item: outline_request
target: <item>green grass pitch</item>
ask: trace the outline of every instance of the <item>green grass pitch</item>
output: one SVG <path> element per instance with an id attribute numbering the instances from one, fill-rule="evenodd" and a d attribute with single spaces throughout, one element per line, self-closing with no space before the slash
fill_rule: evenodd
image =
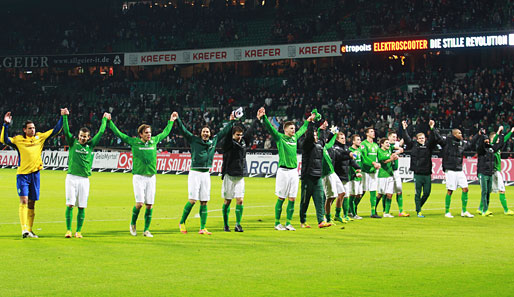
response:
<path id="1" fill-rule="evenodd" d="M 247 178 L 243 221 L 244 233 L 222 232 L 220 177 L 212 177 L 212 187 L 207 226 L 214 235 L 206 236 L 197 234 L 199 226 L 198 205 L 194 207 L 187 224 L 189 233 L 185 235 L 178 233 L 178 223 L 187 196 L 187 176 L 158 175 L 156 201 L 151 230 L 155 237 L 131 236 L 128 230 L 133 202 L 132 175 L 119 173 L 93 173 L 89 200 L 83 232 L 84 239 L 65 239 L 65 205 L 64 190 L 65 172 L 48 170 L 41 173 L 41 200 L 37 203 L 35 229 L 40 239 L 21 239 L 18 218 L 18 200 L 15 187 L 15 170 L 1 169 L 0 174 L 1 203 L 0 212 L 0 296 L 288 296 L 355 296 L 378 295 L 419 296 L 512 296 L 514 291 L 514 218 L 503 215 L 497 193 L 491 196 L 491 208 L 495 217 L 460 218 L 460 190 L 454 195 L 452 209 L 455 219 L 444 218 L 444 185 L 434 185 L 432 194 L 425 206 L 425 220 L 416 217 L 369 220 L 369 199 L 367 194 L 358 208 L 364 220 L 347 223 L 343 231 L 342 224 L 325 229 L 301 229 L 298 220 L 298 202 L 295 208 L 294 225 L 299 228 L 296 232 L 274 232 L 274 179 Z M 404 184 L 404 198 L 407 211 L 414 215 L 413 184 Z M 473 184 L 470 188 L 469 210 L 474 214 L 479 202 L 479 187 Z M 315 226 L 314 207 L 311 203 L 307 221 Z M 514 207 L 514 189 L 508 186 L 507 196 Z M 230 217 L 232 228 L 235 220 L 235 204 L 232 204 Z M 143 229 L 143 211 L 138 222 L 138 230 Z M 394 200 L 392 209 L 397 216 L 397 206 Z M 74 210 L 73 227 L 76 222 L 76 210 Z"/>

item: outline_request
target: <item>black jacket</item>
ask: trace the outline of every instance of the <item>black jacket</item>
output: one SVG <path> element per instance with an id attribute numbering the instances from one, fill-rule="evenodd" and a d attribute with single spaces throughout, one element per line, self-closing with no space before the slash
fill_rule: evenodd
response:
<path id="1" fill-rule="evenodd" d="M 336 141 L 333 147 L 328 151 L 332 159 L 332 163 L 334 167 L 335 172 L 339 178 L 343 182 L 348 182 L 350 177 L 349 174 L 349 170 L 350 166 L 359 171 L 361 168 L 354 159 L 349 156 L 350 152 L 347 146 Z"/>
<path id="2" fill-rule="evenodd" d="M 243 136 L 240 142 L 233 140 L 233 135 L 232 131 L 226 134 L 222 147 L 223 153 L 222 180 L 225 174 L 232 176 L 244 176 L 246 169 L 246 150 L 251 147 L 253 132 L 259 122 L 256 118 L 252 124 L 250 128 L 245 131 Z"/>
<path id="3" fill-rule="evenodd" d="M 477 147 L 478 161 L 477 170 L 477 174 L 481 174 L 489 176 L 492 176 L 495 170 L 495 153 L 503 147 L 504 143 L 504 139 L 503 135 L 499 135 L 499 142 L 493 145 L 484 143 L 484 141 L 489 138 L 485 135 L 481 135 L 478 139 Z"/>
<path id="4" fill-rule="evenodd" d="M 478 133 L 471 142 L 456 139 L 452 134 L 450 134 L 444 137 L 440 135 L 438 131 L 434 130 L 434 135 L 438 144 L 442 146 L 442 159 L 443 170 L 460 171 L 462 170 L 462 166 L 464 154 L 464 151 L 475 150 L 476 148 L 476 144 Z"/>
<path id="5" fill-rule="evenodd" d="M 314 177 L 322 177 L 322 166 L 324 142 L 324 132 L 319 132 L 323 135 L 318 135 L 318 141 L 314 143 L 314 129 L 317 129 L 317 125 L 312 122 L 308 124 L 308 128 L 302 143 L 301 142 L 302 152 L 302 159 L 301 178 L 307 177 L 308 175 Z"/>
<path id="6" fill-rule="evenodd" d="M 422 145 L 418 142 L 412 140 L 407 131 L 408 130 L 403 129 L 403 138 L 406 145 L 407 150 L 411 150 L 410 156 L 410 170 L 419 175 L 432 175 L 432 158 L 431 160 L 433 150 L 436 148 L 436 143 L 435 138 L 433 130 L 429 137 L 426 141 L 424 145 Z"/>

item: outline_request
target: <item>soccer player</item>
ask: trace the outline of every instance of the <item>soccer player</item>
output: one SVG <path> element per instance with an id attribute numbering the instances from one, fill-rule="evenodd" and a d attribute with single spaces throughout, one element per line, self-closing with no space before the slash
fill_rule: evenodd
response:
<path id="1" fill-rule="evenodd" d="M 496 133 L 492 132 L 488 137 L 485 135 L 480 133 L 481 135 L 478 140 L 477 147 L 478 160 L 477 165 L 477 173 L 481 188 L 481 198 L 480 209 L 482 213 L 482 216 L 492 216 L 492 212 L 488 211 L 490 196 L 492 185 L 492 177 L 495 170 L 495 154 L 503 147 L 504 139 L 501 133 L 504 129 L 501 125 Z M 497 134 L 500 140 L 496 143 L 492 142 Z"/>
<path id="2" fill-rule="evenodd" d="M 428 141 L 426 141 L 425 133 L 418 133 L 416 136 L 416 142 L 413 142 L 407 131 L 408 125 L 406 121 L 402 121 L 403 131 L 403 138 L 406 144 L 406 148 L 411 150 L 410 169 L 414 173 L 415 191 L 415 201 L 417 217 L 422 218 L 426 217 L 422 213 L 422 208 L 430 195 L 431 191 L 432 157 L 432 152 L 436 147 L 436 143 L 433 131 L 430 134 Z M 430 119 L 429 124 L 430 129 L 433 130 L 435 122 Z"/>
<path id="3" fill-rule="evenodd" d="M 89 129 L 84 127 L 79 130 L 78 139 L 74 138 L 70 131 L 68 121 L 69 110 L 65 108 L 63 119 L 63 131 L 66 141 L 69 146 L 68 167 L 68 172 L 65 183 L 66 195 L 66 210 L 65 214 L 67 231 L 65 235 L 66 238 L 72 238 L 72 233 L 71 229 L 72 221 L 73 207 L 78 205 L 77 224 L 75 238 L 82 238 L 81 231 L 85 217 L 85 209 L 87 206 L 89 191 L 89 181 L 88 177 L 91 176 L 91 170 L 94 156 L 93 149 L 99 142 L 105 130 L 110 114 L 104 113 L 98 133 L 91 139 Z"/>
<path id="4" fill-rule="evenodd" d="M 31 121 L 26 121 L 23 126 L 23 131 L 24 135 L 17 135 L 11 138 L 8 132 L 9 125 L 12 121 L 11 112 L 7 112 L 4 118 L 4 123 L 0 138 L 1 142 L 14 148 L 18 153 L 19 160 L 17 172 L 17 189 L 20 200 L 19 215 L 22 232 L 22 238 L 39 238 L 33 231 L 33 225 L 35 214 L 35 203 L 39 200 L 40 186 L 40 172 L 43 168 L 43 164 L 41 156 L 42 150 L 47 139 L 58 134 L 62 128 L 62 116 L 65 110 L 61 108 L 61 116 L 54 128 L 43 133 L 36 131 L 35 124 Z"/>
<path id="5" fill-rule="evenodd" d="M 363 192 L 370 191 L 371 218 L 381 218 L 376 212 L 377 199 L 376 195 L 378 184 L 378 171 L 381 165 L 378 161 L 377 154 L 379 149 L 378 145 L 374 143 L 375 133 L 373 126 L 365 128 L 366 140 L 362 141 L 361 146 L 362 159 L 363 183 Z"/>
<path id="6" fill-rule="evenodd" d="M 353 214 L 350 218 L 349 213 L 350 206 L 349 204 L 350 182 L 350 167 L 355 171 L 356 176 L 362 176 L 360 172 L 361 170 L 360 166 L 358 165 L 353 157 L 354 153 L 349 150 L 346 144 L 346 135 L 342 132 L 338 132 L 335 144 L 330 151 L 333 156 L 332 160 L 335 172 L 343 187 L 343 193 L 337 196 L 336 205 L 336 212 L 333 220 L 345 223 L 349 221 L 353 221 Z M 343 217 L 341 217 L 341 208 L 343 211 Z"/>
<path id="7" fill-rule="evenodd" d="M 350 197 L 349 202 L 349 212 L 353 219 L 359 220 L 363 218 L 357 214 L 358 205 L 360 202 L 363 194 L 362 175 L 359 171 L 359 173 L 352 167 L 350 167 L 350 180 L 349 193 Z M 361 137 L 357 134 L 353 134 L 351 138 L 353 143 L 349 149 L 353 154 L 356 163 L 362 168 L 362 154 L 360 149 L 361 145 Z"/>
<path id="8" fill-rule="evenodd" d="M 393 170 L 393 176 L 394 182 L 393 193 L 396 194 L 396 200 L 398 204 L 399 210 L 399 217 L 409 217 L 410 215 L 403 210 L 402 181 L 399 170 L 399 163 L 398 158 L 392 162 Z M 388 135 L 388 141 L 389 139 L 391 153 L 401 154 L 404 150 L 402 148 L 404 141 L 398 141 L 397 133 L 393 130 L 389 130 Z"/>
<path id="9" fill-rule="evenodd" d="M 462 169 L 464 151 L 475 149 L 476 141 L 476 135 L 473 139 L 473 141 L 469 142 L 463 140 L 462 132 L 458 129 L 453 129 L 450 135 L 442 137 L 435 128 L 433 132 L 435 136 L 437 143 L 443 147 L 442 152 L 443 158 L 442 156 L 443 169 L 445 172 L 445 178 L 447 193 L 445 200 L 445 217 L 449 218 L 453 218 L 453 217 L 450 211 L 451 195 L 459 186 L 462 190 L 462 194 L 461 198 L 462 204 L 462 209 L 461 216 L 464 217 L 473 218 L 474 216 L 467 211 L 468 193 L 468 183 L 465 175 Z"/>
<path id="10" fill-rule="evenodd" d="M 386 138 L 382 138 L 379 143 L 381 147 L 378 151 L 378 159 L 381 165 L 378 174 L 378 196 L 379 200 L 385 194 L 385 207 L 383 215 L 384 218 L 390 218 L 395 217 L 389 213 L 390 211 L 392 196 L 394 192 L 394 171 L 393 167 L 394 161 L 398 159 L 398 155 L 391 152 L 389 140 Z"/>
<path id="11" fill-rule="evenodd" d="M 494 193 L 499 192 L 499 198 L 502 206 L 504 210 L 504 215 L 514 215 L 514 211 L 510 210 L 507 205 L 507 202 L 505 194 L 505 186 L 502 174 L 501 173 L 501 152 L 500 150 L 495 153 L 495 168 L 494 173 L 492 179 L 492 192 Z M 511 136 L 514 131 L 514 126 L 504 137 L 504 144 L 509 140 Z M 496 135 L 492 143 L 496 143 L 498 135 Z M 479 209 L 478 212 L 481 213 L 481 209 Z"/>
<path id="12" fill-rule="evenodd" d="M 313 112 L 303 124 L 297 132 L 294 122 L 288 121 L 284 123 L 284 134 L 280 133 L 273 127 L 265 113 L 263 117 L 263 124 L 270 134 L 276 143 L 278 149 L 279 159 L 279 167 L 277 171 L 275 193 L 278 197 L 275 207 L 275 230 L 282 231 L 286 230 L 293 231 L 297 230 L 291 224 L 292 217 L 294 212 L 294 205 L 298 190 L 299 179 L 297 167 L 297 141 L 307 130 L 308 123 L 313 121 L 316 115 Z M 280 219 L 282 211 L 282 207 L 285 199 L 288 199 L 287 212 L 287 218 L 285 227 L 280 223 Z"/>
<path id="13" fill-rule="evenodd" d="M 306 221 L 306 213 L 312 196 L 315 207 L 317 219 L 319 228 L 323 228 L 331 226 L 331 224 L 327 223 L 324 218 L 324 200 L 322 180 L 322 174 L 324 142 L 324 135 L 320 135 L 326 128 L 328 124 L 325 120 L 318 131 L 315 121 L 308 123 L 308 128 L 305 137 L 301 143 L 302 151 L 301 195 L 300 216 L 301 228 L 311 228 L 309 224 Z"/>
<path id="14" fill-rule="evenodd" d="M 115 135 L 131 147 L 133 162 L 133 167 L 132 171 L 133 177 L 133 186 L 136 203 L 132 211 L 132 217 L 130 227 L 130 235 L 137 236 L 136 223 L 141 209 L 144 204 L 146 208 L 144 217 L 145 221 L 143 235 L 146 237 L 153 237 L 149 229 L 151 223 L 153 211 L 153 206 L 155 201 L 156 181 L 157 146 L 163 139 L 167 137 L 171 130 L 173 125 L 177 118 L 177 114 L 171 114 L 170 118 L 164 130 L 156 136 L 152 136 L 152 130 L 151 125 L 143 124 L 138 127 L 138 137 L 131 137 L 121 132 L 115 125 L 113 121 L 109 121 L 109 126 Z"/>
<path id="15" fill-rule="evenodd" d="M 254 120 L 250 128 L 245 131 L 240 125 L 233 126 L 231 135 L 228 132 L 223 144 L 222 187 L 221 191 L 224 202 L 222 207 L 222 211 L 224 224 L 224 231 L 229 232 L 228 218 L 230 210 L 230 205 L 233 199 L 236 199 L 236 224 L 234 230 L 236 232 L 242 232 L 244 231 L 241 225 L 241 221 L 243 213 L 243 201 L 245 189 L 244 179 L 244 175 L 246 168 L 246 150 L 251 146 L 254 131 L 261 118 L 264 113 L 264 109 L 262 108 L 257 111 L 257 120 Z"/>
<path id="16" fill-rule="evenodd" d="M 188 177 L 188 201 L 185 206 L 183 212 L 179 225 L 180 233 L 187 234 L 185 223 L 192 208 L 197 201 L 200 201 L 200 227 L 199 234 L 212 235 L 206 228 L 206 224 L 208 213 L 207 208 L 207 204 L 210 199 L 211 180 L 209 171 L 212 165 L 216 147 L 218 140 L 222 138 L 231 131 L 235 117 L 233 111 L 230 115 L 230 121 L 220 132 L 211 138 L 211 129 L 207 126 L 202 127 L 200 136 L 196 136 L 187 130 L 176 112 L 174 112 L 177 116 L 177 127 L 180 134 L 182 134 L 191 146 L 191 156 L 192 162 Z"/>

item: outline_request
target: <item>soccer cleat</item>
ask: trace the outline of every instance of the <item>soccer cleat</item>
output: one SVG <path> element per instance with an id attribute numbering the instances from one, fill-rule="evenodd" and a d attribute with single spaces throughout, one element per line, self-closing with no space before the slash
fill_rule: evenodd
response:
<path id="1" fill-rule="evenodd" d="M 393 218 L 394 216 L 388 213 L 384 213 L 383 216 L 385 218 Z"/>
<path id="2" fill-rule="evenodd" d="M 130 233 L 132 236 L 136 236 L 137 235 L 136 226 L 137 225 L 132 225 L 131 223 L 130 228 Z"/>
<path id="3" fill-rule="evenodd" d="M 34 231 L 28 231 L 28 236 L 26 237 L 33 238 L 38 238 L 38 236 L 34 233 L 32 232 Z"/>
<path id="4" fill-rule="evenodd" d="M 461 212 L 461 217 L 465 217 L 472 218 L 475 216 L 471 214 L 467 211 L 465 212 Z"/>
<path id="5" fill-rule="evenodd" d="M 482 215 L 482 210 L 478 209 L 476 211 L 477 214 Z"/>
<path id="6" fill-rule="evenodd" d="M 83 238 L 82 234 L 80 233 L 82 232 L 76 232 L 75 234 L 75 238 Z"/>
<path id="7" fill-rule="evenodd" d="M 454 218 L 454 216 L 449 212 L 448 211 L 445 215 L 446 218 Z"/>
<path id="8" fill-rule="evenodd" d="M 71 238 L 72 236 L 72 232 L 69 230 L 68 230 L 65 235 L 65 238 Z"/>
<path id="9" fill-rule="evenodd" d="M 318 227 L 320 228 L 324 228 L 332 226 L 332 224 L 325 221 L 321 221 L 323 222 L 319 223 Z"/>
<path id="10" fill-rule="evenodd" d="M 417 212 L 417 217 L 420 218 L 425 218 L 425 217 L 420 211 L 418 214 Z"/>
<path id="11" fill-rule="evenodd" d="M 510 210 L 507 211 L 503 213 L 506 215 L 514 215 L 514 211 Z"/>
<path id="12" fill-rule="evenodd" d="M 332 225 L 336 226 L 337 225 L 335 221 L 331 219 L 331 220 L 328 221 L 328 223 L 330 223 Z"/>
<path id="13" fill-rule="evenodd" d="M 357 215 L 356 214 L 353 218 L 356 220 L 362 220 L 362 217 L 361 217 Z"/>
<path id="14" fill-rule="evenodd" d="M 348 216 L 344 218 L 347 222 L 352 221 L 353 221 L 355 220 L 351 217 L 353 216 Z"/>
<path id="15" fill-rule="evenodd" d="M 486 217 L 491 217 L 494 215 L 492 213 L 488 214 L 486 211 L 484 214 L 483 212 L 481 216 Z"/>
<path id="16" fill-rule="evenodd" d="M 241 225 L 237 224 L 236 224 L 234 228 L 234 231 L 237 232 L 244 232 L 244 231 Z"/>
<path id="17" fill-rule="evenodd" d="M 400 212 L 398 216 L 401 217 L 410 217 L 410 214 L 409 214 L 405 212 Z"/>
<path id="18" fill-rule="evenodd" d="M 149 232 L 151 231 L 148 230 L 144 231 L 143 235 L 146 237 L 152 238 L 154 236 Z"/>
<path id="19" fill-rule="evenodd" d="M 377 214 L 373 214 L 375 215 L 371 215 L 370 218 L 376 218 L 381 219 L 382 217 Z"/>
<path id="20" fill-rule="evenodd" d="M 199 234 L 211 235 L 212 233 L 210 232 L 206 229 L 201 229 L 200 231 L 199 229 Z"/>
<path id="21" fill-rule="evenodd" d="M 310 225 L 306 223 L 302 223 L 301 226 L 301 228 L 311 228 L 311 226 Z"/>
<path id="22" fill-rule="evenodd" d="M 337 217 L 334 217 L 334 221 L 337 221 L 343 223 L 347 223 L 348 221 L 346 219 L 339 216 L 335 216 Z"/>
<path id="23" fill-rule="evenodd" d="M 30 233 L 28 232 L 30 231 L 24 230 L 22 233 L 22 238 L 28 238 Z"/>
<path id="24" fill-rule="evenodd" d="M 291 231 L 296 231 L 296 230 L 291 224 L 287 224 L 285 227 L 286 230 Z"/>
<path id="25" fill-rule="evenodd" d="M 224 227 L 224 231 L 227 232 L 231 232 L 231 231 L 228 225 L 225 225 Z"/>
<path id="26" fill-rule="evenodd" d="M 275 230 L 280 231 L 284 231 L 287 229 L 281 224 L 279 224 L 275 226 Z"/>
<path id="27" fill-rule="evenodd" d="M 185 223 L 183 224 L 179 224 L 179 228 L 181 233 L 183 234 L 187 234 L 187 232 L 186 228 Z"/>
<path id="28" fill-rule="evenodd" d="M 492 212 L 488 210 L 488 211 L 485 212 L 485 215 L 487 216 L 491 216 L 494 214 Z"/>

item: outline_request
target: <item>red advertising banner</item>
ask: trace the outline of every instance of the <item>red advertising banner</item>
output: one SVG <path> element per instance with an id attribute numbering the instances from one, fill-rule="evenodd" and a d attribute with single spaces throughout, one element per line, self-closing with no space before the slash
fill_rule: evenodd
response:
<path id="1" fill-rule="evenodd" d="M 157 161 L 156 168 L 158 171 L 169 172 L 167 171 L 180 172 L 189 172 L 191 165 L 191 154 L 172 154 L 167 152 L 157 154 Z M 132 153 L 124 152 L 119 155 L 118 161 L 118 169 L 128 170 L 132 169 Z M 213 165 L 210 172 L 220 173 L 222 169 L 222 162 L 223 162 L 221 154 L 215 154 L 213 161 Z"/>

